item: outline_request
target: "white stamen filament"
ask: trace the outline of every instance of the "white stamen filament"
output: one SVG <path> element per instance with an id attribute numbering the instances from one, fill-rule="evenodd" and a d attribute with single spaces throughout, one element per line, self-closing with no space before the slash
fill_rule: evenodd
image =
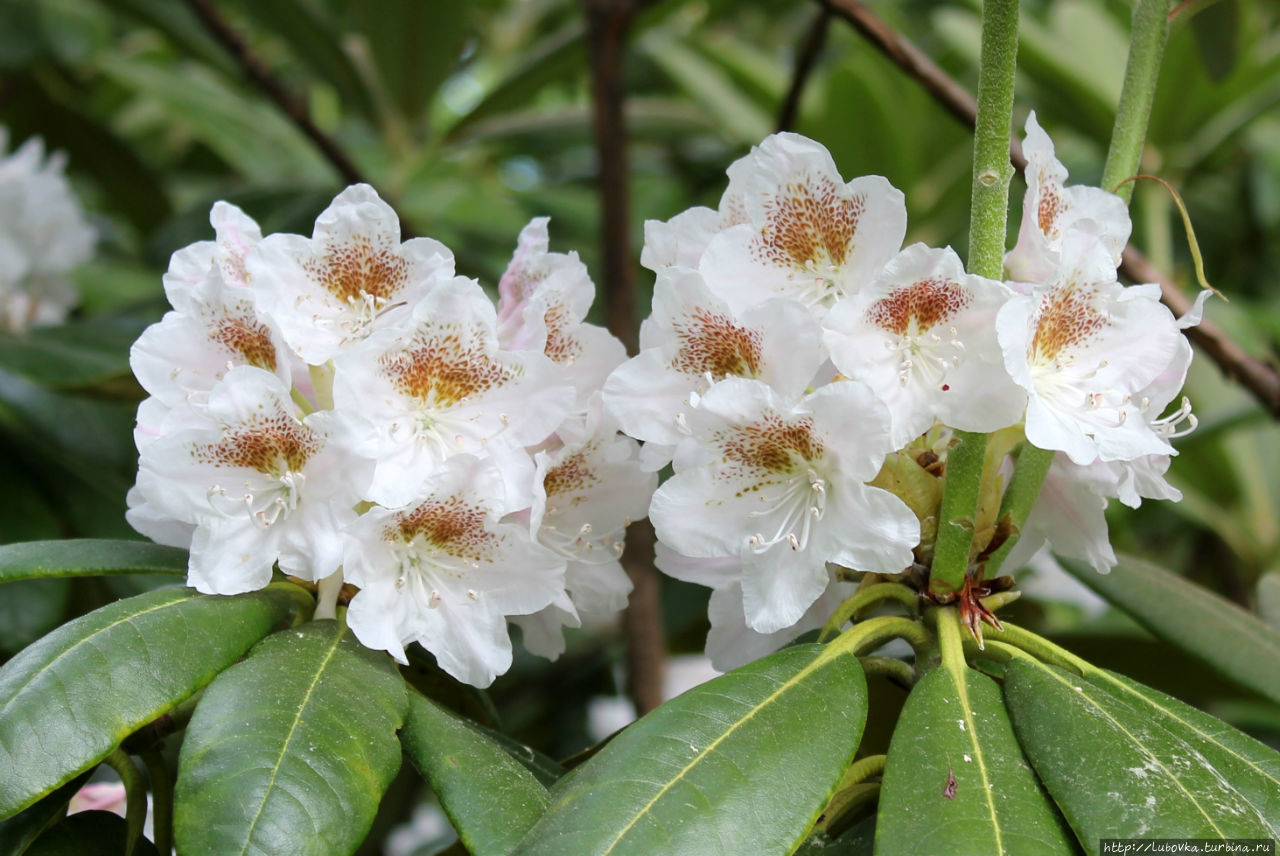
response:
<path id="1" fill-rule="evenodd" d="M 1184 396 L 1181 401 L 1180 407 L 1172 413 L 1151 423 L 1152 428 L 1161 436 L 1167 439 L 1176 439 L 1192 433 L 1198 426 L 1198 418 L 1193 414 L 1190 399 Z M 1185 422 L 1186 427 L 1178 427 Z M 1149 401 L 1144 399 L 1145 404 L 1149 405 Z"/>
<path id="2" fill-rule="evenodd" d="M 748 539 L 748 546 L 753 552 L 760 553 L 785 540 L 793 550 L 804 550 L 812 533 L 814 524 L 822 519 L 825 513 L 826 500 L 825 481 L 814 469 L 808 467 L 805 479 L 789 479 L 784 482 L 781 492 L 772 497 L 761 496 L 761 501 L 770 504 L 767 508 L 748 513 L 751 518 L 768 518 L 778 521 L 771 537 L 759 531 Z M 794 458 L 800 457 L 792 452 Z"/>

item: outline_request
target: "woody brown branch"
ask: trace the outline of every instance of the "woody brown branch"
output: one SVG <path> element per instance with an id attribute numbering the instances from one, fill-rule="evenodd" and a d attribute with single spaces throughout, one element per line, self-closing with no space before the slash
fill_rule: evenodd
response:
<path id="1" fill-rule="evenodd" d="M 588 27 L 588 53 L 592 85 L 595 147 L 597 155 L 601 238 L 604 270 L 603 287 L 608 328 L 626 344 L 629 353 L 635 353 L 638 345 L 631 244 L 626 127 L 624 111 L 626 96 L 623 68 L 627 33 L 644 0 L 582 0 Z M 630 526 L 623 564 L 634 586 L 622 622 L 628 645 L 628 693 L 641 716 L 661 704 L 665 651 L 660 599 L 660 582 L 653 561 L 653 533 L 646 521 Z"/>
<path id="2" fill-rule="evenodd" d="M 860 0 L 817 0 L 821 5 L 851 25 L 888 58 L 923 86 L 945 110 L 970 129 L 974 127 L 977 111 L 976 99 L 913 44 L 873 13 Z M 1272 416 L 1280 419 L 1280 375 L 1274 367 L 1248 354 L 1217 325 L 1205 320 L 1198 326 L 1184 331 L 1195 346 L 1212 359 L 1223 373 L 1249 390 Z M 1163 301 L 1175 315 L 1183 315 L 1191 306 L 1193 301 L 1182 292 L 1172 278 L 1158 269 L 1135 248 L 1129 245 L 1123 253 L 1120 273 L 1133 282 L 1160 283 Z M 1019 139 L 1010 137 L 1010 159 L 1020 174 L 1024 171 L 1026 162 Z"/>
<path id="3" fill-rule="evenodd" d="M 246 40 L 222 16 L 211 0 L 186 0 L 187 4 L 212 36 L 230 53 L 248 80 L 279 108 L 284 115 L 307 137 L 348 184 L 368 183 L 368 179 L 338 143 L 314 124 L 302 99 L 285 86 L 253 51 Z M 402 237 L 412 237 L 416 232 L 401 216 Z"/>

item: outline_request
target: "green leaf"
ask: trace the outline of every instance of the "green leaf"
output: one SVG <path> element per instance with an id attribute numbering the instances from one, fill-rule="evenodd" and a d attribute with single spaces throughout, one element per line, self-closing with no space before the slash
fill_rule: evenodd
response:
<path id="1" fill-rule="evenodd" d="M 266 3 L 255 0 L 240 0 L 238 5 L 264 27 L 288 43 L 296 57 L 334 87 L 345 105 L 352 107 L 370 119 L 377 119 L 372 97 L 351 60 L 338 41 L 338 34 L 327 20 L 313 11 L 311 5 L 293 0 L 272 0 Z"/>
<path id="2" fill-rule="evenodd" d="M 1047 790 L 1051 793 L 1086 851 L 1097 855 L 1100 838 L 1142 837 L 1157 834 L 1164 838 L 1260 838 L 1269 835 L 1266 824 L 1241 793 L 1190 744 L 1155 721 L 1146 710 L 1139 710 L 1083 679 L 1052 666 L 1018 658 L 1006 667 L 1005 698 L 1019 741 Z"/>
<path id="3" fill-rule="evenodd" d="M 185 577 L 188 564 L 188 552 L 182 549 L 147 542 L 106 539 L 71 539 L 23 542 L 0 546 L 0 582 L 24 579 L 92 576 L 114 574 L 160 574 Z"/>
<path id="4" fill-rule="evenodd" d="M 1273 628 L 1280 630 L 1280 572 L 1273 571 L 1262 576 L 1258 581 L 1256 594 L 1258 611 L 1263 620 Z"/>
<path id="5" fill-rule="evenodd" d="M 460 59 L 469 28 L 467 5 L 458 3 L 431 3 L 420 0 L 382 0 L 378 3 L 352 3 L 351 8 L 366 38 L 383 87 L 399 114 L 414 124 L 420 119 L 428 102 Z"/>
<path id="6" fill-rule="evenodd" d="M 821 811 L 857 747 L 865 721 L 867 693 L 864 675 L 850 651 L 809 644 L 790 647 L 697 687 L 663 705 L 623 731 L 581 767 L 556 797 L 549 811 L 514 852 L 520 856 L 561 856 L 566 853 L 617 856 L 628 854 L 682 853 L 766 856 L 791 853 Z"/>
<path id="7" fill-rule="evenodd" d="M 1230 76 L 1237 62 L 1240 53 L 1239 38 L 1240 11 L 1236 2 L 1213 2 L 1208 4 L 1193 17 L 1189 23 L 1200 59 L 1212 81 L 1219 84 Z"/>
<path id="8" fill-rule="evenodd" d="M 106 756 L 125 737 L 195 692 L 288 614 L 292 602 L 284 595 L 268 591 L 233 597 L 203 596 L 189 589 L 166 588 L 114 603 L 66 624 L 19 653 L 0 669 L 0 818 L 13 815 Z"/>
<path id="9" fill-rule="evenodd" d="M 1191 745 L 1238 790 L 1268 823 L 1271 837 L 1280 838 L 1280 753 L 1221 720 L 1174 698 L 1121 675 L 1109 672 L 1089 673 L 1087 680 L 1116 697 L 1121 699 Z"/>
<path id="10" fill-rule="evenodd" d="M 413 691 L 409 696 L 409 712 L 401 737 L 406 753 L 430 784 L 463 843 L 474 856 L 506 856 L 542 814 L 550 800 L 546 788 L 518 761 L 477 729 Z"/>
<path id="11" fill-rule="evenodd" d="M 36 839 L 50 826 L 65 815 L 70 800 L 88 780 L 93 771 L 86 771 L 18 814 L 0 823 L 0 856 L 21 856 Z"/>
<path id="12" fill-rule="evenodd" d="M 25 852 L 27 856 L 118 856 L 124 852 L 129 836 L 128 826 L 125 819 L 109 811 L 84 811 L 71 816 L 49 829 Z M 159 852 L 151 841 L 140 837 L 132 852 L 136 856 L 159 856 Z"/>
<path id="13" fill-rule="evenodd" d="M 407 713 L 406 689 L 389 657 L 362 647 L 335 621 L 317 621 L 265 638 L 243 661 L 222 674 L 206 689 L 190 722 L 180 755 L 175 810 L 175 835 L 179 850 L 188 856 L 238 854 L 337 856 L 354 852 L 368 832 L 382 795 L 399 769 L 401 755 L 396 733 Z"/>
<path id="14" fill-rule="evenodd" d="M 1100 575 L 1082 562 L 1063 559 L 1064 567 L 1098 594 L 1130 615 L 1159 638 L 1197 658 L 1240 685 L 1253 690 L 1272 701 L 1280 702 L 1280 632 L 1231 602 L 1178 576 L 1132 556 L 1118 554 L 1119 562 L 1109 574 Z"/>
<path id="15" fill-rule="evenodd" d="M 50 388 L 73 388 L 90 386 L 130 374 L 129 357 L 130 348 L 145 326 L 135 321 L 100 319 L 94 321 L 36 328 L 21 336 L 0 336 L 0 365 Z"/>
<path id="16" fill-rule="evenodd" d="M 950 852 L 976 856 L 980 854 L 1070 854 L 1076 852 L 1069 835 L 1022 754 L 995 681 L 967 667 L 960 676 L 942 666 L 928 673 L 913 687 L 893 733 L 884 774 L 877 825 L 877 856 Z"/>
<path id="17" fill-rule="evenodd" d="M 509 755 L 529 771 L 537 781 L 545 787 L 549 788 L 567 774 L 566 768 L 548 756 L 517 740 L 503 733 L 479 724 L 471 723 L 493 741 Z"/>

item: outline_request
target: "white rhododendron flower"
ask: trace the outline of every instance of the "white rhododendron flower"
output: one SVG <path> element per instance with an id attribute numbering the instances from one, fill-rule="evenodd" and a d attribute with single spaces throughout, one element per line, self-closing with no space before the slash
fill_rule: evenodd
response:
<path id="1" fill-rule="evenodd" d="M 337 410 L 360 417 L 344 424 L 344 443 L 376 459 L 376 471 L 367 498 L 389 507 L 414 501 L 424 480 L 453 454 L 464 453 L 483 456 L 538 443 L 553 432 L 573 403 L 573 389 L 557 366 L 540 351 L 502 351 L 497 340 L 495 309 L 476 281 L 459 277 L 438 286 L 417 303 L 407 324 L 378 333 L 335 360 L 334 401 Z"/>
<path id="2" fill-rule="evenodd" d="M 65 158 L 60 152 L 46 157 L 44 143 L 38 138 L 29 139 L 8 156 L 8 131 L 0 125 L 0 331 L 21 331 L 33 325 L 57 324 L 64 320 L 78 297 L 67 275 L 92 257 L 96 236 L 64 175 Z"/>
<path id="3" fill-rule="evenodd" d="M 322 412 L 303 418 L 278 377 L 251 365 L 233 368 L 211 392 L 205 412 L 209 427 L 180 430 L 154 440 L 142 449 L 137 491 L 148 507 L 195 526 L 188 582 L 203 593 L 232 594 L 261 588 L 269 582 L 274 562 L 288 574 L 315 581 L 332 573 L 342 561 L 341 528 L 355 518 L 354 506 L 359 500 L 369 468 L 337 449 L 328 436 Z"/>
<path id="4" fill-rule="evenodd" d="M 171 299 L 176 308 L 144 332 L 131 349 L 130 364 L 140 384 L 155 398 L 172 409 L 201 403 L 216 383 L 234 366 L 250 365 L 275 374 L 286 387 L 292 382 L 294 356 L 285 347 L 283 339 L 270 320 L 257 311 L 249 289 L 228 284 L 221 265 L 208 269 L 202 278 L 182 287 L 173 282 Z"/>
<path id="5" fill-rule="evenodd" d="M 1022 219 L 1017 244 L 1006 256 L 1005 264 L 1013 280 L 1024 282 L 1041 282 L 1051 277 L 1061 264 L 1064 238 L 1073 232 L 1095 237 L 1112 257 L 1112 268 L 1117 267 L 1131 231 L 1131 224 L 1126 205 L 1119 197 L 1103 189 L 1087 186 L 1066 186 L 1067 170 L 1056 158 L 1053 143 L 1039 125 L 1033 110 L 1027 118 L 1023 152 L 1027 159 L 1026 176 L 1028 187 L 1024 198 Z"/>
<path id="6" fill-rule="evenodd" d="M 853 380 L 830 384 L 794 402 L 783 400 L 763 382 L 731 378 L 712 386 L 691 414 L 689 448 L 676 456 L 676 474 L 655 492 L 649 515 L 661 540 L 683 555 L 698 558 L 741 557 L 744 606 L 748 627 L 767 634 L 794 624 L 828 586 L 827 562 L 863 571 L 899 573 L 912 563 L 911 549 L 919 538 L 919 524 L 909 509 L 893 494 L 863 484 L 875 475 L 890 447 L 888 412 L 867 387 Z"/>
<path id="7" fill-rule="evenodd" d="M 997 328 L 1008 372 L 1029 395 L 1026 418 L 1026 438 L 1041 448 L 1066 452 L 1073 462 L 1131 460 L 1148 454 L 1171 454 L 1173 450 L 1162 433 L 1146 420 L 1150 404 L 1141 393 L 1181 355 L 1182 335 L 1170 311 L 1159 302 L 1159 285 L 1123 286 L 1115 280 L 1110 252 L 1091 236 L 1072 232 L 1064 243 L 1063 262 L 1056 276 L 1027 296 L 1015 296 L 999 312 Z"/>
<path id="8" fill-rule="evenodd" d="M 503 348 L 514 350 L 539 350 L 561 367 L 577 392 L 577 409 L 584 409 L 592 393 L 599 390 L 610 372 L 626 359 L 625 346 L 606 329 L 584 321 L 595 297 L 595 289 L 585 266 L 575 253 L 563 254 L 549 252 L 548 217 L 534 218 L 521 232 L 516 252 L 499 283 L 498 338 Z"/>
<path id="9" fill-rule="evenodd" d="M 835 571 L 828 569 L 831 576 L 829 584 L 821 596 L 815 600 L 795 624 L 770 633 L 761 633 L 751 628 L 746 621 L 742 583 L 742 560 L 738 558 L 698 559 L 682 556 L 660 542 L 656 547 L 655 565 L 664 573 L 674 578 L 712 588 L 708 609 L 708 616 L 711 627 L 707 638 L 706 653 L 714 668 L 721 671 L 728 671 L 771 653 L 804 633 L 821 628 L 844 600 L 854 593 L 857 585 L 837 579 Z"/>
<path id="10" fill-rule="evenodd" d="M 454 276 L 452 253 L 438 241 L 417 237 L 401 244 L 399 221 L 394 211 L 367 185 L 355 185 L 344 190 L 317 219 L 312 238 L 285 234 L 270 235 L 245 259 L 260 308 L 277 321 L 288 345 L 309 364 L 320 365 L 376 330 L 394 327 L 435 285 Z"/>
<path id="11" fill-rule="evenodd" d="M 601 399 L 603 380 L 626 356 L 620 341 L 586 320 L 595 289 L 576 254 L 549 253 L 545 217 L 528 224 L 501 287 L 501 318 L 477 281 L 454 276 L 450 250 L 425 237 L 401 243 L 397 218 L 367 185 L 344 190 L 318 219 L 313 237 L 261 234 L 255 222 L 234 206 L 217 202 L 210 217 L 217 237 L 175 252 L 164 285 L 174 310 L 142 334 L 131 353 L 132 367 L 150 397 L 140 404 L 134 438 L 142 456 L 138 480 L 128 497 L 128 522 L 158 542 L 191 549 L 188 582 L 203 592 L 236 593 L 264 587 L 276 572 L 320 582 L 316 614 L 334 616 L 344 580 L 360 586 L 347 616 L 359 639 L 404 661 L 406 643 L 421 641 L 456 678 L 484 687 L 511 664 L 507 619 L 528 620 L 529 649 L 553 657 L 563 651 L 562 626 L 578 626 L 580 614 L 604 617 L 624 607 L 631 583 L 619 564 L 627 524 L 645 515 L 657 476 L 639 469 L 638 444 L 605 420 Z"/>
<path id="12" fill-rule="evenodd" d="M 819 327 L 801 304 L 774 299 L 737 315 L 707 288 L 700 275 L 687 269 L 660 272 L 654 289 L 653 314 L 643 323 L 640 333 L 641 352 L 612 373 L 604 385 L 605 405 L 632 436 L 650 443 L 673 446 L 688 435 L 687 417 L 695 399 L 713 383 L 731 376 L 765 381 L 784 397 L 795 398 L 803 393 L 825 359 Z"/>
<path id="13" fill-rule="evenodd" d="M 415 640 L 433 653 L 442 668 L 460 680 L 484 688 L 509 667 L 513 658 L 506 617 L 536 612 L 554 601 L 564 590 L 565 559 L 533 541 L 526 526 L 500 520 L 505 512 L 503 477 L 494 463 L 466 455 L 454 456 L 427 478 L 420 501 L 402 509 L 373 508 L 349 527 L 345 534 L 344 575 L 362 589 L 351 602 L 346 618 L 354 634 L 367 646 L 389 651 L 401 663 L 407 662 L 403 645 Z"/>
<path id="14" fill-rule="evenodd" d="M 261 229 L 255 221 L 236 206 L 220 200 L 211 207 L 210 222 L 215 231 L 215 240 L 196 242 L 175 252 L 171 258 L 168 270 L 163 278 L 166 296 L 175 308 L 181 311 L 188 310 L 188 291 L 198 288 L 212 269 L 220 270 L 222 281 L 232 286 L 243 287 L 248 286 L 247 256 L 262 240 Z"/>
<path id="15" fill-rule="evenodd" d="M 1009 378 L 995 333 L 995 314 L 1014 293 L 1001 283 L 964 273 L 962 262 L 951 249 L 936 250 L 917 243 L 900 252 L 870 286 L 838 303 L 824 320 L 825 336 L 835 365 L 843 375 L 866 383 L 888 407 L 892 421 L 891 442 L 898 449 L 929 429 L 935 421 L 966 431 L 992 431 L 1017 423 L 1025 407 L 1026 393 Z"/>
<path id="16" fill-rule="evenodd" d="M 726 197 L 741 208 L 741 224 L 727 227 L 710 239 L 698 265 L 709 286 L 736 310 L 747 309 L 774 297 L 796 300 L 819 317 L 836 301 L 868 284 L 901 246 L 906 230 L 905 196 L 881 176 L 865 176 L 845 183 L 826 148 L 794 133 L 774 134 L 730 167 Z"/>

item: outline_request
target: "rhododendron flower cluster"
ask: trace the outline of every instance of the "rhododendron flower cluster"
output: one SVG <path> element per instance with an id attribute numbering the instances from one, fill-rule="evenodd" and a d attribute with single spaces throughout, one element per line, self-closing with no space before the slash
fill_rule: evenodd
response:
<path id="1" fill-rule="evenodd" d="M 0 329 L 15 332 L 34 326 L 63 322 L 78 296 L 66 276 L 92 256 L 96 236 L 63 173 L 66 158 L 59 152 L 46 157 L 43 141 L 32 137 L 6 157 L 8 131 L 0 126 Z"/>
<path id="2" fill-rule="evenodd" d="M 456 275 L 452 252 L 428 237 L 402 241 L 397 217 L 369 186 L 348 187 L 318 218 L 313 235 L 263 234 L 255 222 L 234 206 L 217 202 L 210 217 L 217 237 L 176 252 L 163 285 L 174 309 L 140 337 L 131 354 L 133 370 L 150 396 L 140 407 L 135 437 L 140 454 L 139 475 L 130 499 L 129 520 L 141 533 L 191 550 L 188 582 L 204 593 L 234 594 L 264 587 L 276 570 L 312 582 L 344 580 L 360 587 L 348 605 L 347 622 L 360 641 L 406 662 L 405 645 L 419 641 L 455 678 L 484 687 L 512 663 L 508 618 L 521 621 L 530 649 L 553 657 L 563 649 L 562 627 L 579 625 L 583 614 L 607 614 L 623 606 L 631 584 L 619 564 L 626 524 L 645 515 L 657 476 L 640 468 L 637 442 L 621 435 L 600 402 L 603 378 L 626 357 L 620 342 L 584 319 L 595 289 L 577 256 L 549 252 L 546 218 L 531 221 L 501 282 L 497 307 L 476 280 Z"/>
<path id="3" fill-rule="evenodd" d="M 967 274 L 953 250 L 902 245 L 907 221 L 904 196 L 880 176 L 843 180 L 823 146 L 794 134 L 774 134 L 731 167 L 719 209 L 694 208 L 663 222 L 647 222 L 643 263 L 656 274 L 652 315 L 641 329 L 641 352 L 613 372 L 603 387 L 605 407 L 626 433 L 645 443 L 642 459 L 652 469 L 671 463 L 675 473 L 655 493 L 650 513 L 659 538 L 658 563 L 670 575 L 712 587 L 708 651 L 718 668 L 737 666 L 822 623 L 851 589 L 848 571 L 894 574 L 929 567 L 953 431 L 994 433 L 972 558 L 993 542 L 1000 491 L 1013 464 L 1006 456 L 1022 439 L 1057 454 L 1045 487 L 1015 549 L 1018 561 L 1046 543 L 1105 572 L 1114 564 L 1102 513 L 1108 499 L 1179 498 L 1162 477 L 1175 450 L 1168 441 L 1195 426 L 1187 404 L 1165 416 L 1185 377 L 1191 353 L 1180 328 L 1198 322 L 1202 301 L 1180 322 L 1160 303 L 1158 285 L 1121 285 L 1115 272 L 1131 227 L 1124 202 L 1099 188 L 1066 186 L 1067 173 L 1032 113 L 1027 122 L 1028 187 L 1017 246 L 1007 255 L 1008 282 Z"/>

